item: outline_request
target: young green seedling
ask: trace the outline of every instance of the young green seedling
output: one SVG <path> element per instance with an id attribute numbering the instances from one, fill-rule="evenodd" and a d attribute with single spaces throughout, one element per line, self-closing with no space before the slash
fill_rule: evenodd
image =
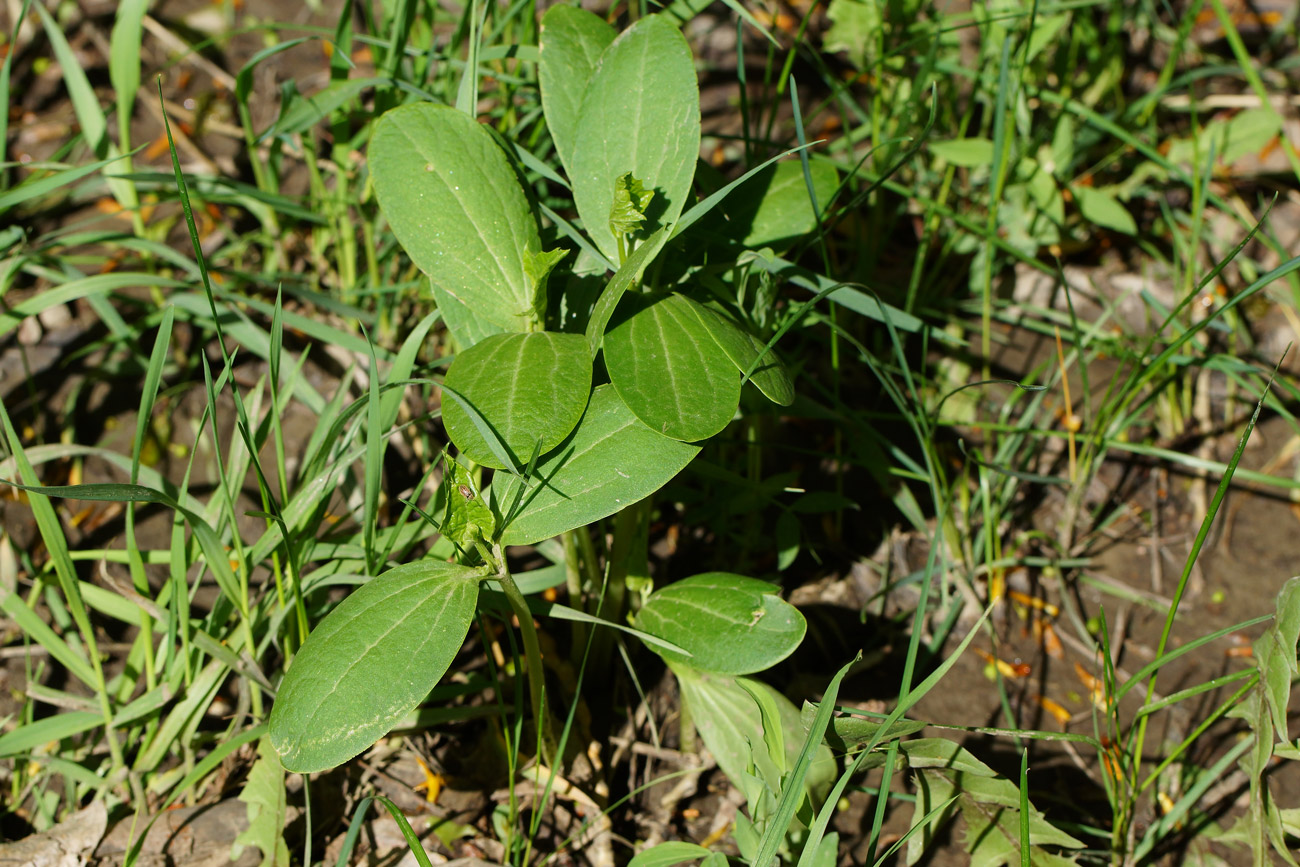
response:
<path id="1" fill-rule="evenodd" d="M 643 287 L 643 280 L 674 234 L 674 223 L 699 220 L 698 208 L 682 218 L 691 193 L 700 144 L 699 95 L 689 46 L 666 16 L 646 16 L 617 36 L 601 19 L 572 7 L 555 7 L 543 19 L 539 72 L 545 113 L 585 231 L 586 259 L 604 258 L 616 267 L 602 293 L 579 318 L 583 333 L 548 330 L 548 282 L 563 287 L 567 249 L 545 250 L 537 216 L 507 148 L 475 118 L 449 107 L 420 102 L 391 110 L 376 123 L 369 150 L 370 171 L 380 207 L 408 256 L 428 277 L 432 295 L 459 350 L 444 379 L 443 417 L 448 435 L 463 457 L 496 473 L 481 492 L 459 464 L 448 462 L 441 496 L 447 508 L 441 529 L 459 548 L 465 565 L 425 562 L 396 567 L 374 578 L 322 622 L 303 646 L 283 684 L 271 718 L 272 739 L 289 769 L 319 771 L 356 755 L 411 711 L 444 673 L 469 629 L 483 579 L 498 580 L 522 628 L 539 734 L 548 728 L 533 619 L 505 566 L 503 546 L 533 544 L 631 508 L 670 481 L 736 413 L 745 377 L 777 404 L 793 401 L 793 386 L 782 364 L 721 299 L 685 283 Z M 761 670 L 790 652 L 803 636 L 803 619 L 759 582 L 727 575 L 718 587 L 699 580 L 665 588 L 642 614 L 651 618 L 700 591 L 748 605 L 733 625 L 741 631 L 725 663 L 710 659 L 707 646 L 686 648 L 671 664 L 736 675 Z M 594 379 L 594 363 L 602 352 L 609 383 Z M 627 564 L 618 564 L 611 580 L 621 581 Z"/>

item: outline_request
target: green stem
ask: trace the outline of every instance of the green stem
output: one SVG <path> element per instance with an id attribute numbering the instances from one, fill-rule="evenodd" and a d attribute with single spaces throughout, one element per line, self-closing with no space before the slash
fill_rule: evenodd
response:
<path id="1" fill-rule="evenodd" d="M 496 568 L 496 579 L 501 586 L 519 623 L 525 651 L 528 680 L 534 718 L 538 733 L 541 757 L 546 764 L 555 767 L 555 755 L 556 749 L 545 698 L 545 678 L 539 642 L 533 623 L 533 618 L 525 599 L 509 572 L 506 559 L 500 545 L 496 544 L 490 552 L 484 543 L 480 542 L 476 544 L 485 561 Z"/>
<path id="2" fill-rule="evenodd" d="M 590 532 L 585 528 L 580 528 L 574 531 L 584 572 L 584 581 L 582 599 L 585 609 L 590 613 L 596 613 L 591 603 L 601 582 L 601 574 L 598 564 L 597 556 Z"/>
<path id="3" fill-rule="evenodd" d="M 696 731 L 688 703 L 681 700 L 679 715 L 679 745 L 681 752 L 688 754 L 694 754 L 698 751 Z"/>
<path id="4" fill-rule="evenodd" d="M 582 564 L 576 536 L 579 532 L 585 532 L 585 527 L 578 530 L 571 530 L 563 534 L 563 542 L 566 570 L 566 585 L 570 604 L 582 609 L 583 585 Z M 571 625 L 571 633 L 573 640 L 573 661 L 576 663 L 580 661 L 582 649 L 586 647 L 587 637 L 587 624 L 575 621 Z"/>

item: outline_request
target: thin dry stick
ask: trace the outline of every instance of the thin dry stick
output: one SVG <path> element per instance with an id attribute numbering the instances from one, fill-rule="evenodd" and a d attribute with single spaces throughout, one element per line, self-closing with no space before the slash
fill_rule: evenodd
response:
<path id="1" fill-rule="evenodd" d="M 1073 412 L 1062 342 L 1059 326 L 1054 326 L 1055 336 L 1063 390 L 1065 413 L 1063 419 L 1063 423 L 1067 431 L 1068 443 L 1069 477 L 1072 484 L 1076 481 L 1076 444 L 1075 435 L 1080 427 L 1080 422 Z"/>

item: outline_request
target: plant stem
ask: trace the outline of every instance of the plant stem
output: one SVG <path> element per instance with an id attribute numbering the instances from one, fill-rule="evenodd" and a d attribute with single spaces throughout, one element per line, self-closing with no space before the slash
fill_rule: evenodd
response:
<path id="1" fill-rule="evenodd" d="M 585 528 L 578 530 L 571 530 L 563 534 L 563 542 L 566 570 L 566 585 L 570 603 L 581 607 L 580 601 L 583 596 L 583 585 L 582 564 L 575 534 L 585 532 Z M 587 624 L 575 621 L 571 625 L 571 633 L 573 640 L 572 659 L 576 664 L 580 658 L 581 649 L 585 648 L 587 640 Z"/>
<path id="2" fill-rule="evenodd" d="M 558 767 L 555 754 L 556 749 L 545 697 L 545 679 L 539 642 L 527 602 L 509 572 L 506 559 L 500 545 L 496 544 L 489 553 L 483 543 L 479 543 L 480 553 L 484 554 L 486 561 L 496 567 L 496 578 L 503 590 L 519 623 L 524 645 L 530 694 L 534 718 L 538 733 L 542 761 L 553 767 Z"/>

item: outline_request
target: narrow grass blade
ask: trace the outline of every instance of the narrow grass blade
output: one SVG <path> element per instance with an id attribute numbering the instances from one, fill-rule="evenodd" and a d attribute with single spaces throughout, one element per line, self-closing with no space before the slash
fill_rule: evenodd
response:
<path id="1" fill-rule="evenodd" d="M 445 394 L 451 396 L 464 410 L 492 453 L 512 475 L 519 477 L 522 473 L 510 454 L 509 450 L 491 425 L 473 405 L 470 401 L 457 391 L 444 383 L 440 383 L 440 387 Z"/>
<path id="2" fill-rule="evenodd" d="M 40 501 L 48 503 L 45 497 L 59 497 L 95 501 L 133 503 L 147 502 L 166 506 L 181 514 L 190 525 L 208 561 L 208 565 L 222 590 L 247 615 L 246 605 L 230 565 L 229 556 L 216 533 L 201 516 L 183 507 L 174 499 L 165 493 L 140 485 L 108 483 L 61 486 L 26 485 L 0 481 L 0 482 L 39 496 Z M 71 560 L 68 558 L 67 569 L 72 570 Z M 79 602 L 80 592 L 74 587 Z M 57 520 L 50 509 L 50 518 Z"/>
<path id="3" fill-rule="evenodd" d="M 468 55 L 458 92 L 455 105 L 456 109 L 472 116 L 477 115 L 479 60 L 480 43 L 482 36 L 482 25 L 485 14 L 480 0 L 472 0 L 469 11 L 470 19 L 470 31 L 468 39 Z"/>
<path id="4" fill-rule="evenodd" d="M 1210 767 L 1205 769 L 1198 774 L 1195 781 L 1179 799 L 1168 813 L 1163 814 L 1148 827 L 1146 833 L 1133 851 L 1132 858 L 1133 863 L 1142 863 L 1153 848 L 1184 820 L 1187 815 L 1213 785 L 1222 780 L 1230 767 L 1248 750 L 1254 746 L 1253 738 L 1245 738 L 1234 745 Z"/>
<path id="5" fill-rule="evenodd" d="M 129 154 L 118 155 L 86 164 L 66 169 L 36 180 L 26 182 L 0 195 L 0 212 L 6 211 L 21 203 L 47 194 L 63 186 L 71 184 L 82 178 L 99 171 L 113 163 L 138 153 L 142 149 L 137 149 Z"/>
<path id="6" fill-rule="evenodd" d="M 1174 660 L 1207 644 L 1236 632 L 1246 633 L 1253 626 L 1271 620 L 1274 615 L 1266 614 L 1228 626 L 1192 640 L 1154 659 L 1136 672 L 1123 684 L 1118 687 L 1114 695 L 1116 701 L 1121 700 L 1129 690 L 1145 681 L 1150 676 Z"/>
<path id="7" fill-rule="evenodd" d="M 370 367 L 368 385 L 369 400 L 367 406 L 366 453 L 364 469 L 363 510 L 363 526 L 364 544 L 370 575 L 378 574 L 378 564 L 374 561 L 375 549 L 374 541 L 378 514 L 378 503 L 382 474 L 383 453 L 386 440 L 380 427 L 381 407 L 379 388 L 379 369 L 372 343 L 367 332 L 366 339 L 370 347 Z"/>
<path id="8" fill-rule="evenodd" d="M 601 618 L 556 602 L 548 602 L 531 595 L 526 601 L 529 611 L 540 617 L 546 617 L 607 627 L 634 636 L 649 645 L 660 648 L 671 654 L 677 654 L 689 659 L 692 655 L 686 650 L 667 640 L 623 624 Z M 510 611 L 509 602 L 497 581 L 490 579 L 485 582 L 479 598 L 481 604 L 502 612 Z"/>
<path id="9" fill-rule="evenodd" d="M 7 139 L 10 104 L 11 95 L 10 81 L 13 58 L 16 53 L 15 48 L 22 23 L 26 20 L 32 0 L 25 0 L 13 24 L 13 28 L 9 35 L 8 49 L 0 66 L 0 166 L 8 160 Z M 7 187 L 7 169 L 0 167 L 0 191 Z"/>
<path id="10" fill-rule="evenodd" d="M 686 211 L 671 228 L 670 240 L 679 236 L 720 204 L 729 194 L 769 166 L 792 154 L 800 154 L 802 159 L 807 149 L 821 142 L 811 142 L 788 150 L 773 157 L 756 166 L 699 202 Z"/>
<path id="11" fill-rule="evenodd" d="M 1028 746 L 1022 749 L 1022 758 L 1019 783 L 1019 832 L 1021 867 L 1032 867 L 1030 835 L 1030 804 L 1028 794 Z"/>
<path id="12" fill-rule="evenodd" d="M 358 803 L 354 811 L 346 834 L 340 849 L 336 867 L 346 867 L 353 863 L 352 854 L 363 827 L 363 819 L 367 810 L 374 799 L 372 796 L 366 796 Z"/>
<path id="13" fill-rule="evenodd" d="M 55 20 L 42 3 L 36 3 L 35 7 L 41 19 L 55 56 L 61 67 L 62 77 L 75 113 L 83 139 L 94 153 L 100 156 L 106 155 L 100 150 L 105 142 L 107 125 L 103 111 L 81 64 Z"/>
<path id="14" fill-rule="evenodd" d="M 782 782 L 781 796 L 774 815 L 761 840 L 758 854 L 752 862 L 756 865 L 769 865 L 775 856 L 805 795 L 803 782 L 811 765 L 815 749 L 821 745 L 834 712 L 838 692 L 843 679 L 860 658 L 859 654 L 838 671 L 827 687 L 794 765 Z M 826 826 L 819 821 L 811 828 L 797 867 L 810 867 L 826 832 Z"/>
<path id="15" fill-rule="evenodd" d="M 1224 499 L 1231 486 L 1234 474 L 1257 422 L 1264 403 L 1264 398 L 1270 390 L 1277 373 L 1277 368 L 1265 388 L 1231 458 L 1209 505 L 1188 554 L 1179 582 L 1172 599 L 1155 653 L 1157 658 L 1164 654 L 1181 599 L 1184 594 L 1193 569 Z M 1151 672 L 1148 684 L 1148 695 L 1154 690 L 1159 668 Z"/>
<path id="16" fill-rule="evenodd" d="M 872 867 L 878 867 L 887 862 L 890 857 L 912 838 L 916 834 L 921 832 L 939 817 L 945 814 L 950 806 L 957 801 L 958 796 L 954 795 L 931 810 L 890 846 L 875 860 Z"/>
<path id="17" fill-rule="evenodd" d="M 76 651 L 27 605 L 20 595 L 0 587 L 0 609 L 22 629 L 24 635 L 35 641 L 74 676 L 92 689 L 97 685 L 98 677 L 88 661 Z"/>
<path id="18" fill-rule="evenodd" d="M 149 0 L 122 0 L 118 3 L 116 16 L 110 38 L 109 71 L 116 97 L 120 136 L 119 145 L 124 149 L 129 148 L 129 131 L 136 95 L 141 85 L 141 55 L 143 35 L 143 20 L 149 6 Z"/>
<path id="19" fill-rule="evenodd" d="M 0 314 L 0 337 L 15 329 L 23 319 L 58 305 L 93 295 L 106 293 L 131 287 L 175 288 L 185 285 L 180 281 L 160 276 L 141 273 L 110 272 L 77 279 L 38 293 L 12 306 Z"/>
<path id="20" fill-rule="evenodd" d="M 431 861 L 424 849 L 418 836 L 412 828 L 407 818 L 391 800 L 382 796 L 377 796 L 377 800 L 385 807 L 398 825 L 412 853 L 420 867 L 432 867 Z"/>
<path id="21" fill-rule="evenodd" d="M 0 736 L 0 757 L 7 757 L 30 752 L 43 745 L 85 732 L 104 724 L 104 718 L 100 713 L 89 711 L 74 711 L 62 713 L 23 725 Z"/>
<path id="22" fill-rule="evenodd" d="M 994 609 L 996 602 L 987 607 L 959 644 L 922 683 L 902 696 L 894 710 L 886 717 L 871 740 L 861 749 L 854 760 L 836 782 L 817 815 L 809 834 L 819 838 L 825 834 L 837 808 L 838 803 L 849 781 L 856 773 L 858 768 L 875 747 L 912 706 L 935 687 L 957 662 Z"/>
<path id="23" fill-rule="evenodd" d="M 103 695 L 104 684 L 98 654 L 96 637 L 80 592 L 80 582 L 69 554 L 68 543 L 61 524 L 47 496 L 43 494 L 34 470 L 27 458 L 4 404 L 0 401 L 0 422 L 8 449 L 25 484 L 20 486 L 29 492 L 28 500 L 41 536 L 51 559 L 61 590 L 89 654 L 94 679 L 91 685 Z M 105 703 L 104 710 L 107 716 L 108 708 Z"/>

